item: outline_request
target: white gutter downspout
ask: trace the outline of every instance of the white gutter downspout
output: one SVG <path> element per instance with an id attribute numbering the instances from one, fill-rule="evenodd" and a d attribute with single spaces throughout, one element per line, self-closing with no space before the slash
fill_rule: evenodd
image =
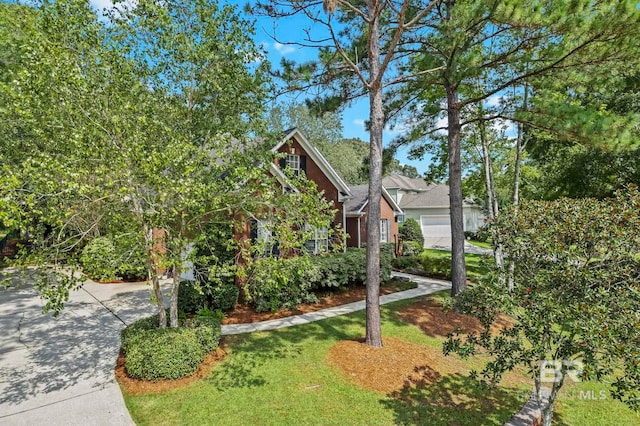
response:
<path id="1" fill-rule="evenodd" d="M 343 239 L 344 243 L 343 252 L 346 253 L 347 245 L 347 225 L 346 212 L 344 204 L 344 200 L 342 203 L 343 204 L 342 208 L 343 224 Z"/>
<path id="2" fill-rule="evenodd" d="M 358 216 L 358 222 L 357 220 L 358 226 L 357 232 L 358 248 L 361 248 L 361 216 Z"/>

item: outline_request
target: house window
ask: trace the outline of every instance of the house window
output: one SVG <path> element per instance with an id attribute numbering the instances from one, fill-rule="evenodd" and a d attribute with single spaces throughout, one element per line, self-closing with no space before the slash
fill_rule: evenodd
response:
<path id="1" fill-rule="evenodd" d="M 387 219 L 381 219 L 380 222 L 380 242 L 388 242 L 389 240 L 389 220 Z"/>
<path id="2" fill-rule="evenodd" d="M 300 156 L 295 154 L 288 154 L 286 160 L 286 165 L 293 171 L 297 174 L 299 172 L 300 168 Z"/>
<path id="3" fill-rule="evenodd" d="M 256 248 L 255 254 L 261 257 L 264 256 L 279 256 L 279 247 L 278 242 L 274 240 L 271 230 L 271 221 L 262 221 L 253 219 L 251 222 L 250 237 L 252 246 Z"/>
<path id="4" fill-rule="evenodd" d="M 328 228 L 317 228 L 313 230 L 313 234 L 311 239 L 307 240 L 304 244 L 307 251 L 312 254 L 317 254 L 324 253 L 328 252 Z M 307 227 L 307 230 L 311 231 L 312 227 Z"/>
<path id="5" fill-rule="evenodd" d="M 405 216 L 404 214 L 401 214 L 397 215 L 397 222 L 400 223 L 404 223 L 405 221 Z"/>

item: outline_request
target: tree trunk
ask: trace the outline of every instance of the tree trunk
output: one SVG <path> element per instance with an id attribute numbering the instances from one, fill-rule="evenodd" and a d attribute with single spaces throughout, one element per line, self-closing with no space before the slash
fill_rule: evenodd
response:
<path id="1" fill-rule="evenodd" d="M 522 124 L 518 124 L 518 131 L 516 141 L 516 156 L 514 164 L 514 177 L 512 201 L 514 212 L 517 216 L 519 205 L 519 192 L 522 155 L 524 148 L 524 127 Z M 507 280 L 507 287 L 510 292 L 515 288 L 515 263 L 511 260 L 509 264 Z M 523 102 L 523 109 L 527 108 L 528 91 L 526 85 Z"/>
<path id="2" fill-rule="evenodd" d="M 369 26 L 369 49 L 371 85 L 369 89 L 370 109 L 370 155 L 367 228 L 367 244 L 366 249 L 367 267 L 366 300 L 366 344 L 373 347 L 382 347 L 382 341 L 379 297 L 380 279 L 380 208 L 382 180 L 382 136 L 384 124 L 384 118 L 382 92 L 382 86 L 378 77 L 380 70 L 379 26 L 379 17 L 376 0 L 368 0 L 368 13 L 372 20 Z"/>
<path id="3" fill-rule="evenodd" d="M 460 143 L 461 134 L 460 113 L 460 106 L 457 88 L 450 85 L 446 85 L 448 113 L 448 138 L 450 205 L 451 234 L 452 250 L 452 282 L 451 297 L 455 296 L 466 289 L 466 269 L 464 253 L 464 242 L 463 201 L 461 177 L 461 166 Z"/>
<path id="4" fill-rule="evenodd" d="M 147 225 L 143 225 L 143 231 L 145 235 L 144 239 L 145 243 L 146 264 L 147 268 L 148 277 L 151 283 L 154 297 L 158 308 L 159 322 L 159 327 L 164 328 L 167 326 L 166 310 L 165 310 L 163 298 L 159 283 L 157 267 L 157 261 L 156 254 L 154 250 L 155 243 L 152 230 Z"/>
<path id="5" fill-rule="evenodd" d="M 180 261 L 174 262 L 173 269 L 172 289 L 171 293 L 170 306 L 170 327 L 174 328 L 178 327 L 178 299 L 180 280 L 181 272 L 181 268 Z"/>
<path id="6" fill-rule="evenodd" d="M 479 125 L 483 159 L 485 183 L 485 187 L 487 194 L 487 206 L 489 213 L 490 220 L 496 219 L 499 213 L 499 208 L 495 186 L 495 182 L 490 149 L 486 134 L 486 124 L 483 120 Z M 494 257 L 496 265 L 501 272 L 500 280 L 504 281 L 504 263 L 503 248 L 499 241 L 493 241 L 494 253 Z"/>
<path id="7" fill-rule="evenodd" d="M 536 381 L 536 400 L 541 411 L 542 415 L 542 426 L 552 426 L 553 413 L 555 400 L 559 391 L 563 385 L 564 379 L 564 375 L 562 375 L 559 380 L 554 381 L 552 388 L 548 395 L 544 395 L 544 390 L 539 381 Z"/>

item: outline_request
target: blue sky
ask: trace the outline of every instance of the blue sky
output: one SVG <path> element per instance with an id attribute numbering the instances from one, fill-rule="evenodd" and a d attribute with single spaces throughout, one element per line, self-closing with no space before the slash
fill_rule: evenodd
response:
<path id="1" fill-rule="evenodd" d="M 287 41 L 301 41 L 303 29 L 310 25 L 310 21 L 303 17 L 296 17 L 275 21 L 266 17 L 249 17 L 257 20 L 255 41 L 262 46 L 267 53 L 268 59 L 273 66 L 278 66 L 282 58 L 301 62 L 315 59 L 317 52 L 315 48 L 305 48 L 284 44 Z M 346 109 L 342 114 L 343 134 L 345 138 L 359 138 L 365 141 L 369 142 L 369 135 L 366 131 L 364 123 L 368 118 L 368 99 L 361 99 Z M 428 167 L 428 160 L 408 160 L 407 155 L 407 148 L 400 150 L 397 154 L 397 158 L 401 163 L 411 165 L 417 168 L 420 173 L 425 172 Z M 91 4 L 98 10 L 111 7 L 113 3 L 109 0 L 91 0 Z M 383 138 L 385 146 L 398 134 L 387 129 L 384 133 Z M 226 0 L 227 3 L 236 4 L 242 12 L 247 0 Z M 274 31 L 274 25 L 278 37 L 283 43 L 274 40 L 269 35 Z M 305 99 L 303 95 L 298 99 Z"/>

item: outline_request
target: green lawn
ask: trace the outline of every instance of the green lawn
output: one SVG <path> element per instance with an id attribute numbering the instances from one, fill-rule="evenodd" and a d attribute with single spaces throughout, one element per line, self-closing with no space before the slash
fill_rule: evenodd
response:
<path id="1" fill-rule="evenodd" d="M 125 394 L 126 403 L 136 423 L 140 425 L 207 424 L 214 425 L 391 425 L 395 424 L 464 425 L 500 425 L 522 406 L 526 392 L 504 389 L 482 390 L 462 372 L 445 376 L 435 385 L 428 387 L 409 387 L 393 395 L 366 390 L 353 384 L 334 367 L 326 362 L 327 351 L 338 341 L 358 338 L 364 335 L 364 312 L 359 312 L 306 325 L 267 332 L 229 337 L 226 342 L 229 353 L 225 359 L 211 374 L 209 378 L 184 388 L 159 394 L 133 396 Z M 396 310 L 413 302 L 403 301 L 383 307 L 383 332 L 385 336 L 395 336 L 407 341 L 440 350 L 442 338 L 428 337 L 416 327 L 400 322 L 395 315 Z M 452 394 L 463 398 L 463 402 L 451 403 Z"/>
<path id="2" fill-rule="evenodd" d="M 489 271 L 489 267 L 493 262 L 493 257 L 469 253 L 465 253 L 465 262 L 467 269 L 467 275 L 469 279 L 476 280 L 487 274 Z M 436 268 L 439 275 L 450 277 L 451 251 L 432 249 L 424 249 L 420 256 L 421 259 L 428 258 L 438 260 L 442 263 L 434 262 L 434 268 Z"/>
<path id="3" fill-rule="evenodd" d="M 609 386 L 604 383 L 590 382 L 573 383 L 567 380 L 558 395 L 555 407 L 555 418 L 554 424 L 559 425 L 611 426 L 630 425 L 640 425 L 640 414 L 632 412 L 624 403 L 612 398 Z"/>
<path id="4" fill-rule="evenodd" d="M 468 243 L 475 246 L 486 249 L 491 250 L 493 249 L 492 244 L 489 242 L 484 242 L 473 240 L 467 240 Z"/>
<path id="5" fill-rule="evenodd" d="M 213 370 L 208 378 L 183 388 L 162 393 L 142 395 L 124 395 L 126 403 L 135 422 L 140 425 L 359 425 L 425 424 L 432 425 L 501 425 L 517 411 L 528 397 L 528 385 L 521 384 L 481 390 L 475 382 L 466 377 L 469 368 L 478 368 L 481 364 L 477 359 L 466 361 L 464 369 L 453 374 L 444 374 L 441 380 L 430 386 L 407 386 L 394 394 L 376 393 L 353 384 L 325 359 L 329 350 L 337 341 L 359 338 L 364 334 L 364 312 L 359 312 L 308 324 L 274 331 L 226 337 L 227 357 Z M 587 426 L 639 424 L 639 418 L 630 410 L 610 397 L 595 401 L 580 399 L 576 389 L 592 391 L 598 396 L 607 386 L 593 383 L 582 383 L 566 387 L 558 405 L 558 424 Z M 383 306 L 383 333 L 385 337 L 394 336 L 409 342 L 440 350 L 443 338 L 424 335 L 417 327 L 400 322 L 395 312 L 419 299 L 414 299 Z M 432 297 L 446 297 L 445 291 Z M 459 400 L 455 403 L 451 402 L 454 396 Z"/>

